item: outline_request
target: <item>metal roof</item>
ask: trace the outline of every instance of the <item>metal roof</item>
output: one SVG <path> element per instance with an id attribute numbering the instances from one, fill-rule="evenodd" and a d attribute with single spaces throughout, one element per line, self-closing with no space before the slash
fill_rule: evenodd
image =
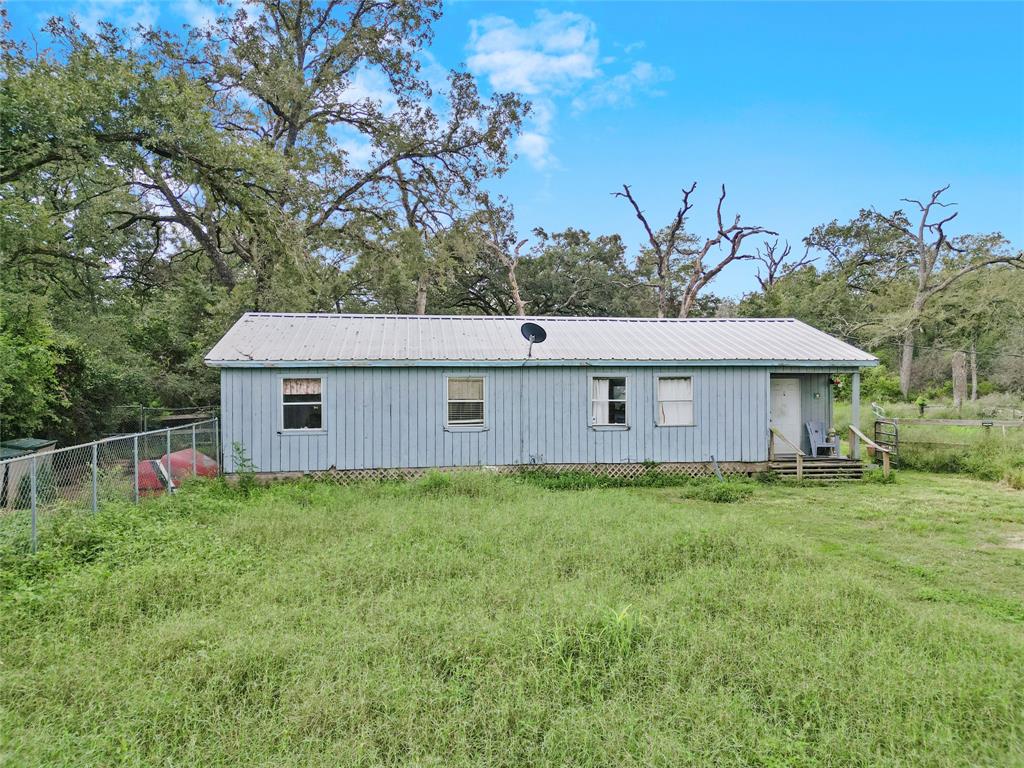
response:
<path id="1" fill-rule="evenodd" d="M 37 438 L 21 438 L 0 442 L 0 460 L 11 459 L 42 452 L 46 449 L 53 449 L 57 441 Z"/>
<path id="2" fill-rule="evenodd" d="M 691 319 L 463 316 L 250 313 L 244 314 L 206 356 L 206 364 L 217 367 L 289 367 L 323 365 L 420 365 L 523 364 L 529 346 L 520 333 L 521 324 L 528 320 L 541 324 L 547 332 L 547 341 L 533 346 L 531 364 L 680 364 L 750 364 L 868 366 L 878 362 L 873 356 L 797 320 L 780 318 L 766 319 Z"/>

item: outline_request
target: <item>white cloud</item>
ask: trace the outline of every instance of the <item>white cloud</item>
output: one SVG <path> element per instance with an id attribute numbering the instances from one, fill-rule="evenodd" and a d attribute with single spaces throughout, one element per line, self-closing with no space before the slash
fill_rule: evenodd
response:
<path id="1" fill-rule="evenodd" d="M 527 131 L 520 134 L 517 138 L 515 144 L 516 152 L 523 154 L 534 168 L 542 170 L 550 166 L 555 160 L 550 151 L 550 138 L 536 131 Z"/>
<path id="2" fill-rule="evenodd" d="M 649 95 L 662 95 L 655 86 L 673 78 L 673 71 L 667 67 L 655 66 L 648 62 L 641 61 L 633 64 L 628 72 L 595 83 L 590 89 L 573 99 L 572 105 L 574 110 L 579 111 L 604 106 L 616 108 L 633 105 L 633 95 L 639 92 Z"/>
<path id="3" fill-rule="evenodd" d="M 187 23 L 196 28 L 203 28 L 212 24 L 216 21 L 218 13 L 215 3 L 209 2 L 204 2 L 204 0 L 182 0 L 178 8 L 179 11 Z"/>
<path id="4" fill-rule="evenodd" d="M 370 142 L 353 138 L 348 138 L 337 143 L 339 147 L 344 151 L 350 164 L 359 167 L 364 168 L 368 165 L 374 154 L 374 147 Z"/>
<path id="5" fill-rule="evenodd" d="M 513 90 L 529 95 L 536 95 L 545 92 L 565 92 L 598 75 L 597 60 L 599 46 L 595 24 L 585 16 L 570 12 L 555 13 L 545 10 L 536 11 L 534 24 L 522 27 L 508 17 L 492 16 L 472 21 L 467 64 L 473 72 L 487 77 L 492 87 L 497 90 Z"/>
<path id="6" fill-rule="evenodd" d="M 128 30 L 132 30 L 139 25 L 147 28 L 155 25 L 159 14 L 159 9 L 149 2 L 132 2 L 132 0 L 93 0 L 80 4 L 71 13 L 86 33 L 93 34 L 98 32 L 100 22 L 105 21 Z"/>
<path id="7" fill-rule="evenodd" d="M 535 12 L 532 21 L 522 25 L 505 16 L 488 16 L 471 22 L 467 62 L 469 68 L 477 77 L 485 78 L 493 90 L 512 90 L 530 97 L 533 109 L 514 147 L 535 169 L 549 169 L 558 164 L 552 149 L 552 134 L 559 98 L 571 98 L 572 108 L 578 112 L 591 108 L 629 106 L 637 94 L 657 95 L 655 85 L 672 78 L 672 70 L 645 62 L 622 63 L 617 67 L 630 66 L 626 72 L 606 78 L 600 67 L 617 65 L 618 57 L 612 56 L 600 57 L 596 24 L 586 16 L 571 12 L 556 13 L 543 9 Z M 632 43 L 624 47 L 626 55 L 643 47 L 642 43 Z"/>
<path id="8" fill-rule="evenodd" d="M 354 129 L 344 125 L 334 125 L 328 128 L 328 132 L 335 141 L 338 148 L 346 153 L 346 158 L 349 164 L 361 168 L 366 168 L 374 156 L 374 147 L 372 143 L 366 140 L 364 136 Z"/>
<path id="9" fill-rule="evenodd" d="M 431 90 L 435 95 L 446 90 L 448 86 L 448 80 L 449 70 L 445 68 L 429 50 L 423 50 L 419 52 L 420 71 L 417 76 L 426 81 Z"/>
<path id="10" fill-rule="evenodd" d="M 552 100 L 547 98 L 541 97 L 532 100 L 531 105 L 530 121 L 533 127 L 537 130 L 544 133 L 548 133 L 555 116 L 556 110 L 555 106 Z"/>
<path id="11" fill-rule="evenodd" d="M 371 100 L 380 104 L 381 108 L 387 114 L 397 108 L 397 101 L 391 89 L 389 79 L 379 70 L 362 68 L 358 70 L 351 79 L 345 91 L 346 98 L 356 101 Z"/>
<path id="12" fill-rule="evenodd" d="M 239 10 L 243 10 L 251 22 L 258 19 L 262 9 L 256 0 L 224 0 L 220 2 L 216 0 L 178 0 L 180 4 L 176 10 L 184 18 L 185 22 L 196 28 L 200 28 L 213 23 L 220 17 L 232 16 Z"/>
<path id="13" fill-rule="evenodd" d="M 467 64 L 474 73 L 487 79 L 494 90 L 513 90 L 532 97 L 532 110 L 524 132 L 516 139 L 515 148 L 536 169 L 548 169 L 556 162 L 551 150 L 550 133 L 556 110 L 552 96 L 573 93 L 580 85 L 600 75 L 597 64 L 599 48 L 595 24 L 586 16 L 569 12 L 555 13 L 545 10 L 535 12 L 532 23 L 522 26 L 507 17 L 491 16 L 472 22 Z"/>

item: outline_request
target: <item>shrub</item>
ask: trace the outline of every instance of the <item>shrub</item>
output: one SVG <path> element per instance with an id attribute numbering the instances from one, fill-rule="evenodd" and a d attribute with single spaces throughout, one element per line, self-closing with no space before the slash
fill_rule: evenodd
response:
<path id="1" fill-rule="evenodd" d="M 752 484 L 745 481 L 728 480 L 724 481 L 700 481 L 692 483 L 681 492 L 683 497 L 718 503 L 730 503 L 740 501 L 749 497 L 753 492 Z"/>
<path id="2" fill-rule="evenodd" d="M 532 468 L 526 470 L 519 476 L 526 481 L 549 490 L 563 490 L 568 491 L 601 488 L 652 487 L 670 487 L 686 485 L 694 481 L 686 475 L 670 475 L 659 470 L 656 464 L 646 463 L 644 473 L 634 477 L 618 477 L 580 470 L 561 471 L 544 468 Z"/>
<path id="3" fill-rule="evenodd" d="M 867 482 L 882 484 L 891 484 L 895 482 L 896 478 L 896 472 L 891 472 L 887 477 L 881 467 L 864 472 L 863 479 Z"/>
<path id="4" fill-rule="evenodd" d="M 237 478 L 237 489 L 245 496 L 250 496 L 256 485 L 256 467 L 246 453 L 243 445 L 237 441 L 232 444 L 232 462 L 235 474 Z"/>
<path id="5" fill-rule="evenodd" d="M 1019 467 L 1006 470 L 1003 479 L 1011 488 L 1018 490 L 1024 490 L 1024 467 Z"/>
<path id="6" fill-rule="evenodd" d="M 36 475 L 36 484 L 37 504 L 44 504 L 51 503 L 57 500 L 58 494 L 53 472 L 51 465 L 47 463 L 37 466 Z M 29 469 L 19 480 L 15 502 L 16 508 L 29 508 L 31 504 L 31 472 Z"/>
<path id="7" fill-rule="evenodd" d="M 475 498 L 491 495 L 504 495 L 504 480 L 490 473 L 475 471 L 442 472 L 437 470 L 431 470 L 410 484 L 412 493 L 424 496 L 438 498 L 466 497 Z"/>
<path id="8" fill-rule="evenodd" d="M 1024 468 L 1024 454 L 1019 443 L 1009 442 L 992 435 L 968 444 L 956 444 L 944 445 L 940 443 L 917 444 L 906 442 L 900 445 L 899 466 L 903 468 L 934 472 L 966 474 L 984 480 L 1003 480 L 1017 468 Z"/>
<path id="9" fill-rule="evenodd" d="M 875 401 L 897 401 L 903 399 L 898 376 L 890 372 L 883 363 L 863 372 L 861 380 L 861 398 Z"/>

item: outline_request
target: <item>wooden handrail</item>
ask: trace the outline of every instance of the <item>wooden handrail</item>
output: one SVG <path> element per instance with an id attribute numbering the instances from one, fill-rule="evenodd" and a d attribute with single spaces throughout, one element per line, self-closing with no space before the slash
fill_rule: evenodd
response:
<path id="1" fill-rule="evenodd" d="M 851 435 L 851 446 L 853 443 L 853 435 L 864 441 L 865 444 L 874 451 L 882 455 L 883 474 L 886 478 L 890 475 L 891 467 L 890 456 L 891 450 L 879 445 L 873 440 L 865 435 L 859 428 L 850 423 L 849 428 Z"/>
<path id="2" fill-rule="evenodd" d="M 789 446 L 794 449 L 796 456 L 796 462 L 797 480 L 803 480 L 803 460 L 805 453 L 797 446 L 790 441 L 780 432 L 775 427 L 770 425 L 769 459 L 774 461 L 775 457 L 775 438 L 777 437 Z"/>
<path id="3" fill-rule="evenodd" d="M 799 456 L 804 456 L 806 455 L 799 447 L 795 445 L 773 426 L 770 426 L 770 430 L 772 434 L 780 439 L 790 447 L 794 449 L 794 452 Z"/>
<path id="4" fill-rule="evenodd" d="M 851 424 L 848 428 L 854 433 L 870 447 L 877 451 L 889 453 L 890 449 L 881 446 L 867 436 L 857 427 Z"/>

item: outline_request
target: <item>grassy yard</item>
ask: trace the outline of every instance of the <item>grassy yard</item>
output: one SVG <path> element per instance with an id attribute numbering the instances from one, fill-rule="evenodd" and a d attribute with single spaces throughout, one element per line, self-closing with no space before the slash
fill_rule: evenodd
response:
<path id="1" fill-rule="evenodd" d="M 911 403 L 884 403 L 885 414 L 900 419 L 899 467 L 930 472 L 947 472 L 970 475 L 985 480 L 998 480 L 1024 491 L 1024 426 L 1002 427 L 959 426 L 919 424 L 917 407 Z M 1016 414 L 1020 408 L 968 403 L 962 413 L 952 408 L 929 410 L 928 419 L 988 419 L 1008 417 L 1011 411 Z M 865 401 L 861 407 L 860 428 L 869 436 L 873 436 L 875 417 L 869 403 Z M 837 402 L 835 406 L 834 422 L 841 430 L 850 423 L 851 406 L 849 402 Z M 1001 396 L 995 403 L 1021 405 L 1008 396 Z"/>
<path id="2" fill-rule="evenodd" d="M 901 473 L 896 483 L 796 487 L 779 484 L 740 486 L 731 503 L 714 503 L 704 487 L 554 490 L 524 481 L 481 476 L 345 488 L 300 483 L 257 491 L 249 499 L 215 484 L 187 488 L 175 498 L 105 508 L 94 518 L 67 519 L 35 559 L 8 553 L 0 563 L 0 765 L 138 766 L 563 766 L 945 766 L 1024 765 L 1024 494 L 990 483 L 947 476 Z"/>

